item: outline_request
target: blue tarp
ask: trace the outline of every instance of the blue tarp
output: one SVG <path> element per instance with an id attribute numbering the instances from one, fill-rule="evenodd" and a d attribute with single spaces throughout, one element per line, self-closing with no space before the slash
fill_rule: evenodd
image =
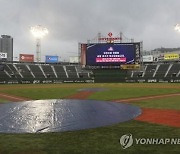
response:
<path id="1" fill-rule="evenodd" d="M 50 132 L 55 132 L 70 131 L 79 130 L 104 126 L 110 125 L 130 120 L 136 117 L 142 113 L 139 107 L 133 106 L 128 104 L 124 104 L 104 101 L 86 100 L 76 100 L 60 99 L 58 100 L 55 99 L 51 100 L 38 100 L 21 102 L 9 103 L 1 104 L 0 111 L 0 133 L 27 133 Z"/>

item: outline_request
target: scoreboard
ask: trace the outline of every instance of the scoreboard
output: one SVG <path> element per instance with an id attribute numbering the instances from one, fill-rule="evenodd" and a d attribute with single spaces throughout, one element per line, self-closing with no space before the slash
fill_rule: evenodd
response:
<path id="1" fill-rule="evenodd" d="M 140 57 L 140 44 L 139 42 L 137 43 L 108 43 L 90 44 L 82 44 L 81 47 L 81 63 L 85 65 L 92 66 L 118 66 L 126 64 L 132 64 L 139 63 Z"/>

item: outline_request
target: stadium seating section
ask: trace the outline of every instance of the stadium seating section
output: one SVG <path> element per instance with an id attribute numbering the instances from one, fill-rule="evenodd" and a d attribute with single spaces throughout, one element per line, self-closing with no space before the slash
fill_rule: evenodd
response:
<path id="1" fill-rule="evenodd" d="M 0 63 L 1 69 L 3 65 L 3 69 L 0 70 L 0 82 L 2 83 L 6 81 L 16 81 L 14 80 L 20 81 L 31 80 L 29 81 L 38 80 L 58 80 L 63 82 L 64 80 L 67 81 L 74 81 L 78 80 L 80 81 L 92 79 L 89 77 L 89 73 L 92 71 L 85 71 L 80 68 L 76 65 L 61 65 L 55 64 L 57 65 L 50 64 L 22 63 Z"/>
<path id="2" fill-rule="evenodd" d="M 172 64 L 148 64 L 144 66 L 144 69 L 140 70 L 138 70 L 130 71 L 127 75 L 128 80 L 134 80 L 134 82 L 142 81 L 143 82 L 152 82 L 150 81 L 159 82 L 180 82 L 180 75 L 179 77 L 180 71 L 180 65 L 179 63 L 176 63 Z"/>
<path id="3" fill-rule="evenodd" d="M 28 81 L 32 81 L 29 83 L 33 83 L 38 80 L 48 81 L 52 80 L 54 82 L 91 82 L 152 82 L 150 81 L 159 82 L 180 82 L 180 63 L 166 64 L 148 64 L 144 65 L 143 69 L 139 70 L 132 70 L 110 69 L 96 69 L 92 70 L 88 69 L 82 69 L 81 66 L 77 65 L 50 64 L 27 63 L 5 63 L 5 62 L 0 64 L 0 83 L 8 83 L 8 81 L 13 83 L 16 81 L 19 83 L 23 83 Z M 39 82 L 42 83 L 47 83 L 45 82 Z"/>

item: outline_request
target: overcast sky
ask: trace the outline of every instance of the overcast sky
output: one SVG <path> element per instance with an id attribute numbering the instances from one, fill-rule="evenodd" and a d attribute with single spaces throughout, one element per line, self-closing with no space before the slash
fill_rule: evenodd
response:
<path id="1" fill-rule="evenodd" d="M 134 38 L 135 41 L 143 41 L 144 50 L 150 50 L 161 47 L 180 47 L 180 34 L 174 30 L 174 26 L 176 23 L 180 23 L 180 0 L 0 0 L 0 35 L 4 34 L 11 35 L 14 39 L 14 56 L 17 57 L 20 53 L 29 54 L 35 54 L 36 49 L 35 40 L 29 30 L 31 26 L 42 25 L 49 29 L 49 33 L 42 41 L 42 60 L 45 55 L 58 55 L 62 60 L 66 59 L 67 61 L 69 56 L 77 56 L 78 50 L 78 42 L 87 42 L 87 40 L 95 38 L 99 32 L 105 36 L 111 31 L 116 37 L 121 31 L 128 38 Z"/>

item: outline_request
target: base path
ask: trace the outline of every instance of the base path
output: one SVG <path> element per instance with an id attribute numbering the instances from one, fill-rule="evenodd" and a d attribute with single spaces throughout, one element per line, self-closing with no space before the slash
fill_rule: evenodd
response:
<path id="1" fill-rule="evenodd" d="M 143 110 L 142 108 L 142 113 L 139 117 L 138 116 L 135 120 L 147 122 L 159 124 L 175 127 L 180 127 L 180 111 L 176 110 L 172 110 L 166 109 L 168 110 L 162 109 L 156 109 L 144 108 Z"/>
<path id="2" fill-rule="evenodd" d="M 180 110 L 161 109 L 147 108 L 143 108 L 142 110 L 142 114 L 138 117 L 135 120 L 147 122 L 152 123 L 160 124 L 169 126 L 174 127 L 180 127 Z M 180 96 L 180 93 L 177 93 L 173 94 L 168 94 L 152 96 L 147 96 L 134 98 L 130 98 L 118 100 L 114 100 L 114 102 L 118 102 L 131 103 L 139 101 L 147 100 L 152 99 L 159 99 L 167 97 Z"/>
<path id="3" fill-rule="evenodd" d="M 173 94 L 166 94 L 160 95 L 150 96 L 146 96 L 134 98 L 130 98 L 117 100 L 114 100 L 114 102 L 132 102 L 144 100 L 155 99 L 160 99 L 166 97 L 180 96 L 180 93 L 175 93 Z"/>
<path id="4" fill-rule="evenodd" d="M 16 102 L 23 101 L 32 100 L 27 98 L 17 96 L 13 96 L 8 94 L 0 93 L 0 98 L 10 101 Z"/>

